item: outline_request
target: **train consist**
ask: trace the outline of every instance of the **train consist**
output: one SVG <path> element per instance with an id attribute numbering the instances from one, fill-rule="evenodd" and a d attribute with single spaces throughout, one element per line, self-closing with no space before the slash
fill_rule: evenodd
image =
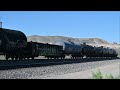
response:
<path id="1" fill-rule="evenodd" d="M 80 57 L 80 58 L 87 57 L 91 58 L 92 57 L 96 58 L 97 57 L 117 57 L 118 54 L 117 53 L 114 49 L 107 48 L 100 46 L 102 47 L 97 47 L 84 44 L 75 43 L 70 41 L 63 41 L 61 40 L 52 42 L 52 44 L 45 43 L 31 42 L 33 41 L 29 42 L 28 43 L 26 35 L 22 32 L 17 30 L 13 30 L 2 28 L 0 28 L 0 54 L 5 56 L 6 60 L 10 59 L 9 58 L 17 60 L 18 59 L 34 59 L 34 58 L 39 56 L 43 56 L 49 59 L 49 58 L 60 59 L 58 58 L 64 59 L 67 55 L 74 59 Z"/>

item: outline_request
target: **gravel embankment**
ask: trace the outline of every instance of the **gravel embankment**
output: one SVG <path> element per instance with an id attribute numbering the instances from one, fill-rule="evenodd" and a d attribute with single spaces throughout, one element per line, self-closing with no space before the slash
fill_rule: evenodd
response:
<path id="1" fill-rule="evenodd" d="M 120 59 L 116 59 L 114 60 L 99 61 L 91 62 L 87 62 L 68 64 L 58 65 L 48 66 L 34 67 L 28 68 L 24 68 L 9 70 L 0 70 L 0 79 L 44 79 L 52 76 L 53 78 L 53 76 L 65 74 L 70 73 L 78 72 L 94 68 L 107 65 L 118 62 L 120 62 Z"/>

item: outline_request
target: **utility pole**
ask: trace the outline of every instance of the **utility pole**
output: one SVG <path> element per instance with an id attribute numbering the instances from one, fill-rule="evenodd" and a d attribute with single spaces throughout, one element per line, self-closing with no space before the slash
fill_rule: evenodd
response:
<path id="1" fill-rule="evenodd" d="M 0 28 L 2 28 L 2 22 L 0 22 Z"/>
<path id="2" fill-rule="evenodd" d="M 0 18 L 0 28 L 2 28 L 2 24 L 1 17 Z"/>
<path id="3" fill-rule="evenodd" d="M 120 15 L 119 17 L 119 45 L 120 43 Z"/>

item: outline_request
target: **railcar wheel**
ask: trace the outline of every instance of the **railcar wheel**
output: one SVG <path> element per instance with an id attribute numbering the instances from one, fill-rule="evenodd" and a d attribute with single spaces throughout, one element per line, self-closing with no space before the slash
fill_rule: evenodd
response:
<path id="1" fill-rule="evenodd" d="M 34 57 L 31 58 L 34 59 Z"/>
<path id="2" fill-rule="evenodd" d="M 65 57 L 62 58 L 65 59 Z"/>
<path id="3" fill-rule="evenodd" d="M 18 60 L 18 57 L 15 57 L 16 60 Z"/>
<path id="4" fill-rule="evenodd" d="M 70 58 L 73 59 L 73 57 Z"/>
<path id="5" fill-rule="evenodd" d="M 12 60 L 14 60 L 14 57 L 11 57 Z"/>
<path id="6" fill-rule="evenodd" d="M 7 61 L 8 59 L 8 57 L 4 57 L 6 58 Z"/>
<path id="7" fill-rule="evenodd" d="M 9 56 L 8 58 L 8 55 L 5 55 L 5 59 L 8 60 Z"/>
<path id="8" fill-rule="evenodd" d="M 48 56 L 47 59 L 50 59 Z"/>

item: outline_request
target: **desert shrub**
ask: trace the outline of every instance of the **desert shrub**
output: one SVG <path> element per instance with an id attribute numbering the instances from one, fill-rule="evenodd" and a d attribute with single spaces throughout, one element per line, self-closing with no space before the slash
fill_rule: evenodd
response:
<path id="1" fill-rule="evenodd" d="M 102 76 L 104 76 L 99 69 L 97 72 L 92 72 L 92 78 L 90 79 L 120 79 L 120 75 L 116 77 L 112 77 L 114 76 L 111 74 L 108 75 L 107 73 L 105 77 Z"/>
<path id="2" fill-rule="evenodd" d="M 92 74 L 92 79 L 102 79 L 103 77 L 102 73 L 101 73 L 99 69 L 96 73 L 94 71 Z"/>

